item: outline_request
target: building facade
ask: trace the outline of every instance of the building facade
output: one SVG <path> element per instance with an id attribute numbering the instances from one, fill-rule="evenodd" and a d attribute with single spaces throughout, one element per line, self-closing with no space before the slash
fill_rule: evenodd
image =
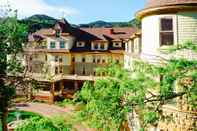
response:
<path id="1" fill-rule="evenodd" d="M 136 34 L 130 38 L 126 46 L 125 51 L 125 68 L 129 69 L 136 58 L 154 64 L 159 64 L 163 62 L 163 58 L 168 59 L 175 57 L 178 57 L 190 59 L 197 59 L 197 54 L 188 50 L 181 51 L 173 55 L 168 55 L 161 52 L 160 49 L 164 49 L 169 47 L 175 45 L 183 44 L 188 41 L 192 41 L 193 43 L 197 43 L 197 0 L 148 0 L 145 9 L 141 10 L 136 14 L 139 19 L 141 19 L 142 25 L 140 36 Z M 186 101 L 187 98 L 184 96 L 176 100 L 176 105 L 166 104 L 163 108 L 163 116 L 174 118 L 172 120 L 159 121 L 158 129 L 152 128 L 148 130 L 177 131 L 195 131 L 197 128 L 197 116 L 196 109 L 190 107 Z M 176 91 L 180 90 L 176 84 Z M 136 47 L 140 47 L 139 51 Z"/>
<path id="2" fill-rule="evenodd" d="M 133 33 L 136 32 L 136 29 L 127 27 L 125 28 L 78 28 L 72 27 L 65 19 L 61 19 L 55 24 L 54 28 L 46 29 L 42 29 L 30 35 L 29 36 L 29 42 L 26 48 L 25 47 L 26 64 L 28 68 L 28 73 L 38 81 L 43 81 L 48 82 L 55 85 L 54 87 L 64 89 L 71 88 L 76 89 L 77 87 L 81 87 L 83 82 L 87 80 L 92 81 L 97 77 L 105 74 L 103 73 L 97 74 L 95 69 L 105 67 L 109 61 L 115 61 L 115 62 L 124 65 L 124 56 L 125 44 Z M 52 87 L 47 89 L 50 90 Z"/>

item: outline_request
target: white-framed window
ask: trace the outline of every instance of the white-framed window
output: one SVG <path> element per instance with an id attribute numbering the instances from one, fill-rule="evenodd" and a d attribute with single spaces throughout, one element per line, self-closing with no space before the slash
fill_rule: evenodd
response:
<path id="1" fill-rule="evenodd" d="M 165 18 L 161 18 L 160 21 L 160 46 L 171 45 L 175 44 L 174 43 L 174 38 L 173 23 L 173 18 L 171 17 L 163 17 Z"/>
<path id="2" fill-rule="evenodd" d="M 61 55 L 59 58 L 59 62 L 62 63 L 63 61 L 63 59 Z"/>
<path id="3" fill-rule="evenodd" d="M 100 43 L 94 43 L 96 44 L 92 44 L 94 45 L 94 49 L 96 50 L 100 49 L 99 48 Z"/>
<path id="4" fill-rule="evenodd" d="M 65 48 L 65 41 L 61 40 L 60 43 L 60 48 L 63 49 Z"/>
<path id="5" fill-rule="evenodd" d="M 58 56 L 55 56 L 55 62 L 58 62 L 59 58 Z"/>
<path id="6" fill-rule="evenodd" d="M 85 46 L 85 42 L 77 42 L 77 47 L 84 47 Z"/>
<path id="7" fill-rule="evenodd" d="M 56 42 L 55 41 L 51 41 L 50 44 L 50 48 L 52 49 L 56 48 Z"/>
<path id="8" fill-rule="evenodd" d="M 114 42 L 113 45 L 113 47 L 122 47 L 122 43 L 120 42 Z"/>
<path id="9" fill-rule="evenodd" d="M 92 50 L 106 50 L 106 44 L 105 43 L 101 43 L 97 42 L 99 43 L 94 42 L 96 43 L 92 43 Z"/>

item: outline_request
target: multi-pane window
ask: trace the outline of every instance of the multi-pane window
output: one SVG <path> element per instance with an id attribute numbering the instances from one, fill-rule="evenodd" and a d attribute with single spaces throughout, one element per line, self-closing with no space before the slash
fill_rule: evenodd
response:
<path id="1" fill-rule="evenodd" d="M 52 49 L 56 48 L 56 43 L 53 41 L 51 41 L 50 44 L 50 48 Z"/>
<path id="2" fill-rule="evenodd" d="M 174 37 L 173 26 L 173 19 L 171 18 L 162 18 L 160 21 L 160 44 L 161 46 L 166 45 L 173 45 L 174 41 Z"/>
<path id="3" fill-rule="evenodd" d="M 65 41 L 60 41 L 60 48 L 65 48 Z"/>
<path id="4" fill-rule="evenodd" d="M 104 58 L 102 61 L 102 63 L 105 63 L 106 62 Z"/>
<path id="5" fill-rule="evenodd" d="M 82 62 L 85 62 L 85 57 L 83 57 L 82 60 Z"/>
<path id="6" fill-rule="evenodd" d="M 63 66 L 60 66 L 59 69 L 59 73 L 63 73 Z"/>
<path id="7" fill-rule="evenodd" d="M 95 45 L 94 43 L 94 49 L 98 49 L 99 45 L 97 42 Z"/>
<path id="8" fill-rule="evenodd" d="M 96 58 L 93 58 L 93 63 L 96 63 Z"/>
<path id="9" fill-rule="evenodd" d="M 59 62 L 62 63 L 63 62 L 63 58 L 61 57 L 59 57 Z"/>
<path id="10" fill-rule="evenodd" d="M 72 60 L 72 62 L 75 62 L 75 57 L 73 55 Z"/>
<path id="11" fill-rule="evenodd" d="M 58 67 L 55 67 L 55 74 L 58 74 Z"/>
<path id="12" fill-rule="evenodd" d="M 101 43 L 100 45 L 100 49 L 103 49 L 101 50 L 105 49 L 105 47 L 104 43 Z"/>
<path id="13" fill-rule="evenodd" d="M 107 48 L 105 44 L 107 43 L 92 43 L 92 50 L 105 50 Z"/>
<path id="14" fill-rule="evenodd" d="M 55 57 L 55 62 L 58 62 L 58 58 L 60 57 L 56 56 Z"/>
<path id="15" fill-rule="evenodd" d="M 56 37 L 60 37 L 61 31 L 60 30 L 56 30 Z"/>

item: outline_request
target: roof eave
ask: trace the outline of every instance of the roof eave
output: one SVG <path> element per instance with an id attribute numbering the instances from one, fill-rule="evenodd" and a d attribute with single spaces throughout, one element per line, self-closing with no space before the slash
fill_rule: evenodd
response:
<path id="1" fill-rule="evenodd" d="M 137 18 L 140 19 L 145 18 L 143 17 L 153 15 L 160 14 L 164 14 L 175 13 L 181 11 L 197 11 L 197 4 L 193 4 L 191 5 L 171 5 L 158 7 L 146 8 L 137 12 L 136 15 Z"/>

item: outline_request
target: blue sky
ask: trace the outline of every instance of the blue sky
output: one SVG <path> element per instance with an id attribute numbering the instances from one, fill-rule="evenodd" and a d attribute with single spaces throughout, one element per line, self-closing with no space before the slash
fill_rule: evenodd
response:
<path id="1" fill-rule="evenodd" d="M 99 20 L 110 21 L 128 21 L 132 19 L 137 11 L 143 8 L 146 0 L 0 0 L 0 3 L 4 3 L 1 1 L 9 1 L 13 6 L 15 8 L 19 10 L 19 17 L 22 18 L 30 16 L 34 14 L 44 14 L 52 16 L 56 18 L 60 18 L 63 16 L 71 23 L 75 24 L 86 23 Z"/>

